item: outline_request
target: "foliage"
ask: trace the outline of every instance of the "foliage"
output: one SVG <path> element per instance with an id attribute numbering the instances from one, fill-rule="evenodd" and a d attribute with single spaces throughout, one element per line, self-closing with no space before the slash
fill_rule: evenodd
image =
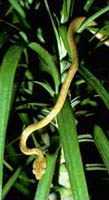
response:
<path id="1" fill-rule="evenodd" d="M 7 1 L 5 0 L 0 3 L 0 25 L 1 29 L 0 36 L 0 48 L 1 52 L 0 59 L 1 63 L 0 72 L 0 164 L 0 199 L 39 199 L 37 200 L 55 199 L 90 200 L 102 198 L 103 199 L 109 196 L 108 190 L 109 182 L 109 146 L 108 111 L 109 107 L 108 78 L 108 65 L 107 48 L 106 38 L 102 41 L 96 38 L 96 33 L 101 32 L 105 37 L 109 34 L 108 30 L 109 28 L 108 15 L 109 7 L 107 1 L 96 1 L 90 0 L 80 1 L 36 0 L 38 1 L 28 0 L 11 0 Z M 38 182 L 32 173 L 32 163 L 34 156 L 27 157 L 20 152 L 19 145 L 19 138 L 22 131 L 26 126 L 43 118 L 50 112 L 55 103 L 61 87 L 71 63 L 70 53 L 67 38 L 67 30 L 70 20 L 75 17 L 83 15 L 87 17 L 86 22 L 79 28 L 76 38 L 79 54 L 79 69 L 70 87 L 68 97 L 62 110 L 57 117 L 46 127 L 31 136 L 27 145 L 31 147 L 35 146 L 41 148 L 47 158 L 47 168 L 45 174 L 42 179 Z M 97 21 L 98 25 L 95 29 L 84 30 L 87 23 L 94 19 Z"/>

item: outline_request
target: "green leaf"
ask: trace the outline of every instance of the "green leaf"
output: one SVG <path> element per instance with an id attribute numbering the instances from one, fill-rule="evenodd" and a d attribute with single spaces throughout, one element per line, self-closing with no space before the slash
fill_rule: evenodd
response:
<path id="1" fill-rule="evenodd" d="M 67 169 L 68 171 L 69 179 L 71 187 L 72 193 L 72 197 L 76 200 L 83 200 L 81 199 L 89 200 L 89 196 L 88 194 L 86 182 L 84 173 L 83 166 L 81 159 L 80 151 L 79 147 L 78 140 L 75 123 L 75 119 L 73 115 L 72 110 L 69 103 L 66 101 L 62 109 L 58 115 L 57 120 L 58 120 L 59 132 L 61 140 L 62 145 L 63 147 L 66 164 Z"/>
<path id="2" fill-rule="evenodd" d="M 54 19 L 52 15 L 52 11 L 51 13 L 50 8 L 47 0 L 44 0 L 45 6 L 48 13 L 49 17 L 51 21 L 52 26 L 55 36 L 58 48 L 56 49 L 59 51 L 59 55 L 61 55 L 61 44 L 59 34 L 55 23 Z"/>
<path id="3" fill-rule="evenodd" d="M 79 71 L 80 73 L 85 79 L 95 90 L 99 95 L 102 100 L 108 109 L 109 109 L 109 95 L 103 86 L 100 82 L 89 70 L 82 66 L 80 66 Z"/>
<path id="4" fill-rule="evenodd" d="M 23 48 L 22 46 L 18 46 L 14 45 L 10 48 L 9 48 L 4 57 L 1 65 L 0 72 L 0 200 L 1 198 L 2 187 L 3 171 L 3 162 L 5 143 L 5 135 L 8 122 L 9 114 L 11 105 L 11 101 L 13 88 L 13 83 L 16 70 Z"/>
<path id="5" fill-rule="evenodd" d="M 67 27 L 65 25 L 61 25 L 59 28 L 59 32 L 63 42 L 64 42 L 64 45 L 70 57 L 71 55 L 70 50 L 67 39 Z"/>
<path id="6" fill-rule="evenodd" d="M 73 1 L 71 0 L 67 1 L 63 1 L 63 4 L 61 12 L 61 23 L 66 23 L 68 21 L 71 9 L 72 8 L 73 10 L 74 4 L 74 0 Z"/>
<path id="7" fill-rule="evenodd" d="M 26 196 L 29 196 L 31 192 L 31 191 L 22 184 L 20 183 L 15 183 L 14 187 L 21 193 Z"/>
<path id="8" fill-rule="evenodd" d="M 45 174 L 41 180 L 39 182 L 35 196 L 34 200 L 47 200 L 48 198 L 48 197 L 50 190 L 52 180 L 54 172 L 55 164 L 56 164 L 56 160 L 59 149 L 59 137 L 54 136 L 53 138 L 52 136 L 51 145 L 51 149 L 50 149 L 46 159 L 47 159 L 47 167 L 45 173 Z"/>
<path id="9" fill-rule="evenodd" d="M 19 175 L 21 171 L 22 167 L 21 166 L 19 167 L 18 168 L 11 177 L 5 185 L 4 184 L 2 196 L 2 200 L 4 199 L 11 188 L 14 184 Z"/>
<path id="10" fill-rule="evenodd" d="M 86 164 L 85 166 L 85 170 L 88 171 L 106 171 L 107 170 L 104 166 L 104 164 L 96 163 L 89 163 L 91 164 Z"/>
<path id="11" fill-rule="evenodd" d="M 106 168 L 107 168 L 109 174 L 109 141 L 102 129 L 97 125 L 95 125 L 94 130 L 94 140 L 98 150 L 104 162 Z"/>
<path id="12" fill-rule="evenodd" d="M 15 10 L 24 18 L 26 18 L 25 12 L 24 11 L 18 2 L 19 1 L 13 0 L 9 0 L 9 1 Z"/>
<path id="13" fill-rule="evenodd" d="M 59 191 L 61 198 L 61 199 L 65 200 L 69 199 L 67 200 L 73 200 L 71 190 L 67 188 L 63 187 L 58 187 L 60 188 L 56 191 Z"/>
<path id="14" fill-rule="evenodd" d="M 84 6 L 84 9 L 87 13 L 89 11 L 91 7 L 94 2 L 94 0 L 87 0 Z"/>
<path id="15" fill-rule="evenodd" d="M 44 88 L 51 96 L 52 98 L 54 96 L 54 92 L 50 85 L 47 83 L 36 81 L 33 82 L 36 83 Z"/>
<path id="16" fill-rule="evenodd" d="M 80 27 L 77 32 L 77 33 L 81 33 L 87 26 L 90 22 L 94 20 L 103 14 L 109 11 L 109 5 L 101 9 L 88 18 Z"/>
<path id="17" fill-rule="evenodd" d="M 59 87 L 60 83 L 60 80 L 59 75 L 56 64 L 55 63 L 52 55 L 39 44 L 34 42 L 33 42 L 29 44 L 29 47 L 37 53 L 43 61 L 45 63 L 46 67 L 45 66 L 44 70 L 49 73 L 52 77 L 54 81 L 55 85 L 56 95 L 58 92 Z"/>

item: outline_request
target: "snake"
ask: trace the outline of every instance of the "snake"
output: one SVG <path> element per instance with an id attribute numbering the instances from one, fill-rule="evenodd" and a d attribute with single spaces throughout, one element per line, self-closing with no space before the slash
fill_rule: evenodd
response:
<path id="1" fill-rule="evenodd" d="M 75 40 L 75 34 L 80 26 L 86 19 L 86 17 L 79 17 L 74 19 L 70 22 L 70 23 L 68 27 L 67 36 L 68 44 L 70 49 L 71 55 L 72 63 L 69 69 L 66 77 L 63 84 L 62 85 L 58 98 L 56 103 L 49 114 L 44 118 L 40 121 L 32 124 L 26 127 L 23 131 L 20 137 L 20 149 L 23 154 L 28 155 L 37 155 L 37 156 L 33 163 L 33 174 L 34 174 L 36 179 L 39 180 L 43 177 L 47 165 L 45 156 L 44 156 L 42 151 L 38 148 L 28 148 L 27 143 L 28 138 L 33 132 L 42 128 L 46 126 L 51 122 L 54 117 L 56 117 L 62 108 L 66 99 L 70 85 L 78 69 L 79 63 L 79 59 L 77 47 Z M 87 27 L 96 25 L 96 23 L 95 21 L 91 21 L 87 26 Z"/>

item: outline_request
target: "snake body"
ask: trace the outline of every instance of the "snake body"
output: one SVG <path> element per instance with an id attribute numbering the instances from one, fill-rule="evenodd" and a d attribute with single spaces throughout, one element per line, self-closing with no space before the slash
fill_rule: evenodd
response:
<path id="1" fill-rule="evenodd" d="M 34 154 L 38 156 L 33 163 L 33 172 L 35 175 L 36 179 L 41 179 L 44 173 L 44 169 L 46 168 L 46 160 L 41 150 L 37 148 L 28 148 L 26 144 L 27 142 L 28 137 L 32 134 L 31 133 L 48 125 L 51 121 L 60 111 L 64 104 L 68 91 L 69 88 L 74 76 L 78 69 L 78 66 L 79 62 L 77 48 L 74 37 L 75 35 L 75 33 L 79 27 L 83 22 L 85 19 L 85 17 L 80 17 L 75 19 L 70 23 L 70 24 L 68 28 L 68 32 L 67 36 L 68 42 L 70 48 L 72 59 L 72 63 L 65 80 L 63 84 L 57 101 L 51 112 L 43 119 L 37 123 L 32 124 L 25 128 L 21 135 L 20 140 L 20 148 L 23 153 L 27 155 L 32 155 Z M 96 24 L 93 20 L 92 22 L 87 25 L 89 26 L 96 25 Z"/>

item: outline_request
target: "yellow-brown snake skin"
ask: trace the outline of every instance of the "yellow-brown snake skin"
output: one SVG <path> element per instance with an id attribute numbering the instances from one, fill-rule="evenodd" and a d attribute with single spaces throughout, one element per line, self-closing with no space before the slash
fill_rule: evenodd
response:
<path id="1" fill-rule="evenodd" d="M 27 127 L 22 133 L 20 139 L 20 148 L 23 153 L 27 155 L 32 155 L 36 154 L 38 157 L 33 163 L 33 172 L 35 175 L 36 179 L 41 179 L 43 175 L 44 171 L 44 170 L 46 167 L 46 160 L 41 150 L 37 148 L 28 148 L 26 144 L 27 142 L 28 137 L 32 134 L 31 133 L 48 125 L 51 121 L 60 111 L 65 101 L 68 91 L 69 88 L 74 76 L 78 69 L 78 56 L 77 47 L 75 43 L 74 36 L 75 33 L 79 27 L 83 22 L 85 19 L 85 17 L 81 17 L 74 19 L 70 24 L 68 28 L 68 35 L 67 33 L 68 42 L 70 49 L 72 57 L 72 63 L 67 75 L 67 76 L 62 86 L 57 102 L 50 113 L 43 119 L 37 123 L 32 124 Z M 96 25 L 96 24 L 93 20 L 92 22 L 88 24 L 88 26 L 92 26 Z"/>

